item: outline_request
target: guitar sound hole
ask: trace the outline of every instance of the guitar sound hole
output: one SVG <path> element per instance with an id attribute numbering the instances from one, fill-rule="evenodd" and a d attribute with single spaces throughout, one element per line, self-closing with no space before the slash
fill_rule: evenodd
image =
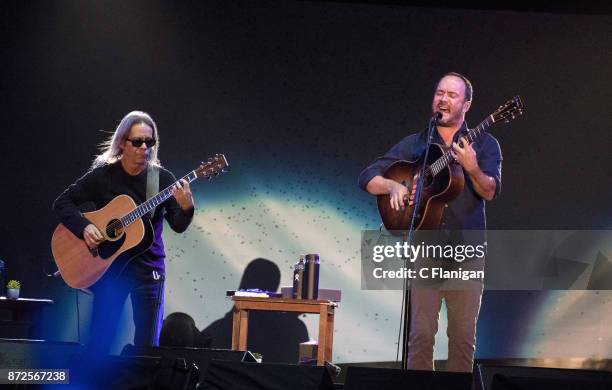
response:
<path id="1" fill-rule="evenodd" d="M 106 231 L 107 235 L 111 240 L 120 237 L 123 233 L 123 227 L 121 223 L 118 219 L 114 219 L 109 222 L 109 223 L 106 228 Z"/>

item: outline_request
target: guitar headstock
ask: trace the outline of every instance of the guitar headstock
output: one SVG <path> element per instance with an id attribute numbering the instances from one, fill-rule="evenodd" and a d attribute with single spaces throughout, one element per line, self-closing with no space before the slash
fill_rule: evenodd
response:
<path id="1" fill-rule="evenodd" d="M 491 116 L 494 123 L 501 121 L 509 122 L 519 116 L 523 114 L 524 106 L 521 97 L 517 95 L 498 108 Z"/>
<path id="2" fill-rule="evenodd" d="M 208 158 L 207 162 L 202 162 L 200 166 L 194 170 L 194 171 L 198 177 L 203 177 L 211 179 L 215 176 L 225 171 L 225 170 L 229 165 L 226 158 L 223 154 L 215 154 L 215 156 Z"/>

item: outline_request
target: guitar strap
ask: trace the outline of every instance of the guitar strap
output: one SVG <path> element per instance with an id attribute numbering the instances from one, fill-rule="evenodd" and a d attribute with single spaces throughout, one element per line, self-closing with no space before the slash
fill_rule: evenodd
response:
<path id="1" fill-rule="evenodd" d="M 159 192 L 159 167 L 148 164 L 147 171 L 147 179 L 146 196 L 146 200 L 148 200 L 154 196 Z M 157 208 L 153 208 L 149 214 L 150 218 L 152 219 L 156 209 Z"/>

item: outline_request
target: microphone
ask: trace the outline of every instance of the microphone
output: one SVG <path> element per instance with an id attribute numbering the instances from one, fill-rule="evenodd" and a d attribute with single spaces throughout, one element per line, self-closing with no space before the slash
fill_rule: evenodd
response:
<path id="1" fill-rule="evenodd" d="M 443 114 L 441 112 L 437 111 L 433 114 L 433 115 L 431 119 L 434 122 L 436 122 L 442 118 Z"/>

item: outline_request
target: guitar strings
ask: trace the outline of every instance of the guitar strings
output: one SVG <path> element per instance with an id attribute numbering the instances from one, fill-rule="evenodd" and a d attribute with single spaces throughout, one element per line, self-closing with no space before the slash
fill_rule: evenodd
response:
<path id="1" fill-rule="evenodd" d="M 443 170 L 451 161 L 452 157 L 451 153 L 449 149 L 439 158 L 428 167 L 429 171 L 428 173 L 435 176 Z M 469 141 L 471 143 L 477 138 L 484 129 L 485 125 L 490 126 L 488 118 L 482 122 L 475 128 L 468 131 L 466 137 Z"/>
<path id="2" fill-rule="evenodd" d="M 171 191 L 173 187 L 177 185 L 181 180 L 185 179 L 189 183 L 196 179 L 197 175 L 191 179 L 191 175 L 195 172 L 192 171 L 157 194 L 153 197 L 147 200 L 128 213 L 112 222 L 106 226 L 105 230 L 108 237 L 113 237 L 117 229 L 126 227 L 143 216 L 153 208 L 150 208 L 156 199 L 159 202 L 155 207 L 162 203 L 171 196 L 171 192 L 167 194 L 166 191 Z M 131 220 L 126 223 L 124 219 L 132 214 Z M 160 195 L 164 195 L 161 198 Z"/>

